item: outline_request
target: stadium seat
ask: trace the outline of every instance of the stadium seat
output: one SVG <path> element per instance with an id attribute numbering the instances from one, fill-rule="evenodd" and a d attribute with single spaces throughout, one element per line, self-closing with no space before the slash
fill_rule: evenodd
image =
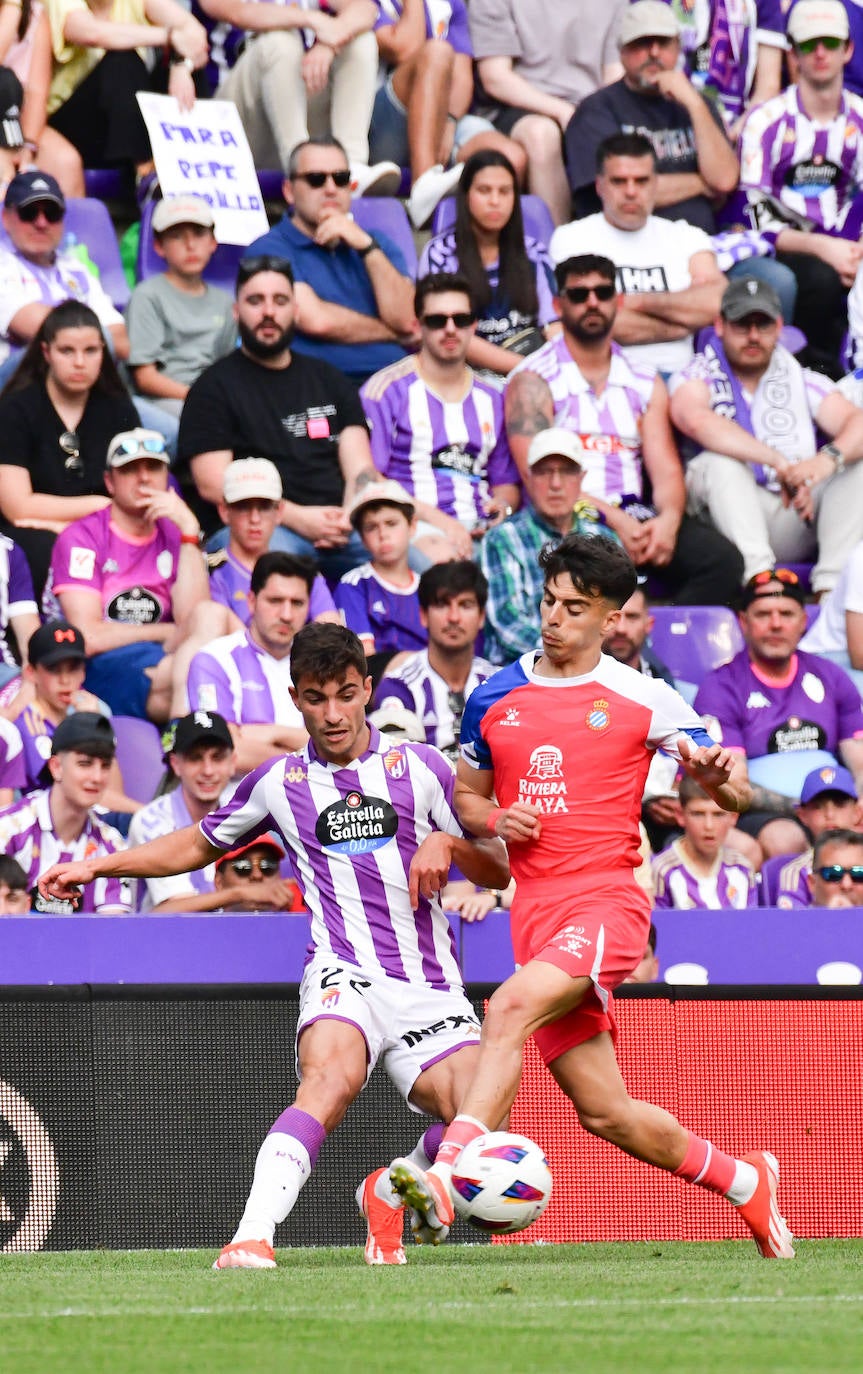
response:
<path id="1" fill-rule="evenodd" d="M 354 219 L 371 235 L 382 234 L 389 238 L 402 252 L 412 278 L 416 278 L 417 256 L 413 233 L 404 206 L 398 199 L 390 197 L 360 197 L 353 200 L 351 208 Z"/>
<path id="2" fill-rule="evenodd" d="M 126 795 L 135 800 L 145 803 L 151 801 L 165 771 L 161 736 L 157 727 L 149 721 L 135 717 L 118 715 L 111 718 L 117 742 L 117 759 L 122 775 Z"/>
<path id="3" fill-rule="evenodd" d="M 73 237 L 87 249 L 89 255 L 99 270 L 99 280 L 116 308 L 122 312 L 128 303 L 130 291 L 123 268 L 115 229 L 107 208 L 100 200 L 88 198 L 67 198 L 64 231 L 64 243 L 68 235 Z M 7 246 L 9 241 L 5 231 L 0 230 L 0 243 Z"/>
<path id="4" fill-rule="evenodd" d="M 521 196 L 521 208 L 526 233 L 539 240 L 547 247 L 554 229 L 552 218 L 546 203 L 538 195 L 526 194 Z M 447 197 L 440 201 L 433 215 L 431 229 L 432 236 L 442 233 L 453 225 L 455 220 L 455 197 Z"/>
<path id="5" fill-rule="evenodd" d="M 699 685 L 709 671 L 728 661 L 744 647 L 735 612 L 724 606 L 654 606 L 651 611 L 655 622 L 650 635 L 651 648 L 675 677 Z"/>
<path id="6" fill-rule="evenodd" d="M 86 197 L 101 200 L 117 200 L 126 201 L 130 199 L 130 182 L 121 170 L 114 168 L 85 169 L 84 174 Z"/>
<path id="7" fill-rule="evenodd" d="M 760 906 L 765 907 L 775 907 L 778 892 L 778 882 L 781 869 L 794 856 L 787 854 L 782 854 L 766 859 L 763 863 L 760 870 Z"/>

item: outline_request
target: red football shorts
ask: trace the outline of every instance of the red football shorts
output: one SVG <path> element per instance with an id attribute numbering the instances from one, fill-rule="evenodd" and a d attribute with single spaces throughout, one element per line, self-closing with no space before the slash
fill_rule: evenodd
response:
<path id="1" fill-rule="evenodd" d="M 625 981 L 644 955 L 650 926 L 650 909 L 647 897 L 636 884 L 618 881 L 614 886 L 554 902 L 559 922 L 553 934 L 548 935 L 549 896 L 538 902 L 524 897 L 514 905 L 512 938 L 516 960 L 521 966 L 533 959 L 554 965 L 573 978 L 589 977 L 594 984 L 578 1007 L 534 1033 L 534 1039 L 546 1065 L 568 1050 L 607 1030 L 616 1041 L 617 1030 L 613 1012 L 612 990 Z"/>

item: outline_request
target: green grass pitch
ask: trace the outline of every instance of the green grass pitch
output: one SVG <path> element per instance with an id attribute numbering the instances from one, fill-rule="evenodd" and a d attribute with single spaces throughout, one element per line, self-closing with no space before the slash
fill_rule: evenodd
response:
<path id="1" fill-rule="evenodd" d="M 264 1374 L 268 1371 L 397 1371 L 401 1374 L 496 1374 L 590 1370 L 600 1374 L 742 1374 L 859 1371 L 863 1368 L 863 1240 L 800 1242 L 795 1262 L 764 1262 L 749 1243 L 462 1246 L 410 1250 L 406 1268 L 366 1268 L 358 1251 L 296 1248 L 280 1251 L 278 1271 L 212 1273 L 212 1252 L 96 1252 L 0 1256 L 0 1368 L 11 1373 L 156 1374 L 181 1370 L 190 1374 Z"/>

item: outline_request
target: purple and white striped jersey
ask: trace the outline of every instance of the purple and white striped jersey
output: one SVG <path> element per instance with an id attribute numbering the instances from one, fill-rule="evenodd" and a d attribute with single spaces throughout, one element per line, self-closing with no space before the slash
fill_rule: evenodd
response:
<path id="1" fill-rule="evenodd" d="M 88 814 L 81 834 L 71 847 L 62 847 L 54 831 L 50 808 L 50 788 L 32 794 L 0 812 L 0 851 L 15 859 L 27 874 L 28 887 L 32 890 L 41 874 L 55 864 L 81 861 L 124 850 L 127 844 L 118 831 L 104 822 L 91 810 Z M 84 887 L 80 908 L 85 913 L 130 913 L 136 909 L 134 880 L 114 877 L 102 877 Z"/>
<path id="2" fill-rule="evenodd" d="M 0 536 L 0 662 L 10 666 L 16 666 L 16 661 L 7 642 L 5 632 L 12 617 L 25 614 L 38 615 L 31 574 L 24 551 L 7 536 Z"/>
<path id="3" fill-rule="evenodd" d="M 193 823 L 180 785 L 171 792 L 157 798 L 135 814 L 129 827 L 129 846 L 136 846 L 187 827 Z M 144 892 L 141 896 L 140 910 L 146 913 L 166 901 L 214 891 L 215 862 L 200 869 L 170 877 L 146 878 Z M 220 805 L 224 806 L 234 793 L 234 784 L 229 784 L 220 797 Z"/>
<path id="4" fill-rule="evenodd" d="M 249 624 L 250 610 L 248 602 L 251 580 L 251 570 L 245 567 L 226 549 L 223 560 L 218 563 L 210 574 L 210 596 L 213 601 L 226 606 L 245 624 Z M 334 612 L 336 608 L 326 580 L 321 574 L 316 574 L 310 592 L 308 620 L 312 621 L 325 612 Z"/>
<path id="5" fill-rule="evenodd" d="M 414 497 L 459 520 L 469 529 L 485 517 L 487 497 L 500 484 L 519 484 L 519 476 L 508 447 L 501 394 L 496 388 L 468 371 L 470 385 L 462 401 L 445 401 L 425 385 L 417 370 L 417 360 L 408 356 L 373 375 L 359 391 L 369 427 L 372 453 L 376 468 L 383 476 L 397 480 Z"/>
<path id="6" fill-rule="evenodd" d="M 611 344 L 612 356 L 606 385 L 598 397 L 569 353 L 564 337 L 560 335 L 529 356 L 510 373 L 510 379 L 524 372 L 536 373 L 549 385 L 554 405 L 554 424 L 577 433 L 586 451 L 580 456 L 585 472 L 582 488 L 584 494 L 606 499 L 629 496 L 640 500 L 643 495 L 643 476 L 641 456 L 641 433 L 643 417 L 652 396 L 657 374 L 653 366 L 631 363 L 616 344 Z"/>
<path id="7" fill-rule="evenodd" d="M 812 896 L 808 880 L 812 870 L 813 851 L 811 847 L 799 855 L 795 856 L 782 865 L 777 876 L 775 905 L 779 908 L 789 909 L 794 908 L 809 908 L 812 904 Z"/>
<path id="8" fill-rule="evenodd" d="M 755 874 L 748 862 L 741 856 L 729 849 L 723 849 L 707 875 L 696 874 L 691 868 L 679 839 L 653 859 L 652 870 L 655 891 L 654 904 L 655 909 L 741 909 L 757 905 L 757 883 Z"/>
<path id="9" fill-rule="evenodd" d="M 335 602 L 345 625 L 361 638 L 374 639 L 374 653 L 412 652 L 427 645 L 428 635 L 421 622 L 418 592 L 419 576 L 414 573 L 409 587 L 398 587 L 387 582 L 373 567 L 371 563 L 365 563 L 345 574 L 335 589 Z"/>
<path id="10" fill-rule="evenodd" d="M 248 629 L 215 639 L 193 656 L 189 669 L 187 687 L 191 711 L 200 710 L 220 713 L 227 721 L 239 724 L 273 723 L 303 728 L 303 721 L 290 696 L 290 656 L 278 660 L 256 644 Z"/>
<path id="11" fill-rule="evenodd" d="M 754 227 L 773 239 L 783 227 L 794 227 L 857 239 L 860 232 L 863 207 L 857 206 L 857 189 L 863 181 L 863 99 L 844 91 L 838 117 L 823 125 L 809 118 L 802 106 L 799 88 L 794 85 L 751 111 L 741 133 L 741 168 L 740 191 L 748 204 L 748 212 Z"/>
<path id="12" fill-rule="evenodd" d="M 456 694 L 430 664 L 427 649 L 415 653 L 395 669 L 381 678 L 375 694 L 374 703 L 377 708 L 394 699 L 416 714 L 425 729 L 427 743 L 435 746 L 453 758 L 457 758 L 462 715 L 466 701 L 475 689 L 498 671 L 498 667 L 479 657 L 475 657 L 463 693 Z"/>
<path id="13" fill-rule="evenodd" d="M 21 736 L 15 725 L 4 717 L 0 717 L 0 787 L 19 791 L 25 788 L 25 766 L 23 744 Z"/>
<path id="14" fill-rule="evenodd" d="M 230 802 L 201 821 L 201 832 L 214 844 L 225 850 L 272 830 L 279 834 L 289 853 L 311 920 L 313 950 L 331 952 L 334 958 L 407 982 L 442 989 L 462 987 L 452 933 L 438 898 L 420 898 L 417 909 L 412 911 L 409 895 L 409 866 L 419 844 L 435 829 L 457 837 L 463 835 L 452 807 L 454 773 L 442 755 L 425 744 L 387 742 L 373 726 L 368 751 L 343 768 L 321 759 L 311 741 L 303 751 L 261 766 L 243 779 Z"/>

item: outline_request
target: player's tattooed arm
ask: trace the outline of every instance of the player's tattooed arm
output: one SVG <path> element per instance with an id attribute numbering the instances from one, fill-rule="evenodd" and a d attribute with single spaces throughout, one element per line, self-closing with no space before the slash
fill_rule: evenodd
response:
<path id="1" fill-rule="evenodd" d="M 756 811 L 763 811 L 785 817 L 794 817 L 795 813 L 793 800 L 783 794 L 762 786 L 750 783 L 752 798 L 749 809 Z"/>
<path id="2" fill-rule="evenodd" d="M 508 383 L 505 394 L 505 414 L 507 434 L 512 455 L 523 478 L 527 470 L 527 451 L 531 441 L 536 434 L 552 426 L 554 422 L 554 404 L 549 386 L 541 377 L 529 371 L 517 373 Z"/>

